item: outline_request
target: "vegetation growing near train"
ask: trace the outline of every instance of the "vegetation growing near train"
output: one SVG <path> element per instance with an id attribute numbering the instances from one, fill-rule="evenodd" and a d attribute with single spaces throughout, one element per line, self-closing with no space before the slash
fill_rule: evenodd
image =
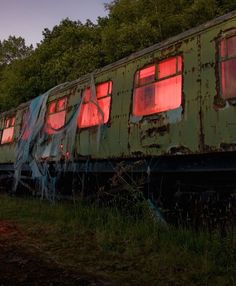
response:
<path id="1" fill-rule="evenodd" d="M 65 19 L 51 30 L 47 29 L 43 30 L 43 39 L 34 50 L 26 46 L 24 39 L 12 36 L 0 43 L 0 111 L 8 109 L 34 97 L 62 82 L 73 80 L 84 74 L 114 61 L 136 51 L 202 23 L 236 8 L 235 0 L 220 1 L 216 0 L 209 0 L 206 5 L 205 0 L 193 1 L 185 1 L 174 0 L 166 2 L 165 0 L 116 0 L 105 6 L 108 10 L 108 17 L 98 19 L 98 23 L 94 24 L 88 20 L 84 25 L 79 21 L 73 21 Z"/>
<path id="2" fill-rule="evenodd" d="M 65 268 L 73 269 L 75 267 L 86 270 L 87 273 L 92 273 L 110 281 L 112 285 L 205 285 L 234 285 L 236 278 L 236 256 L 235 232 L 231 232 L 225 237 L 221 237 L 216 233 L 197 233 L 181 229 L 169 228 L 164 228 L 151 218 L 148 210 L 142 219 L 135 220 L 131 217 L 124 216 L 117 211 L 106 208 L 101 208 L 79 204 L 57 203 L 54 207 L 45 202 L 0 196 L 0 220 L 10 220 L 20 226 L 23 247 L 39 249 L 46 259 L 51 257 Z"/>

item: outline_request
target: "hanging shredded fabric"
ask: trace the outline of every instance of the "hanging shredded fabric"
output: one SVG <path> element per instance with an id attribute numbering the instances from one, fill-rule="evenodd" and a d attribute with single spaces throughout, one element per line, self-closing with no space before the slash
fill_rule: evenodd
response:
<path id="1" fill-rule="evenodd" d="M 56 196 L 56 181 L 60 176 L 61 174 L 67 170 L 68 166 L 72 164 L 72 169 L 76 169 L 73 166 L 75 155 L 76 137 L 77 127 L 77 121 L 85 95 L 85 91 L 79 103 L 73 107 L 72 114 L 65 125 L 58 129 L 53 129 L 47 121 L 45 122 L 48 98 L 52 91 L 59 90 L 67 85 L 65 83 L 50 90 L 44 94 L 32 100 L 25 118 L 22 130 L 18 142 L 16 153 L 17 154 L 15 166 L 13 191 L 16 192 L 18 184 L 21 180 L 21 175 L 23 164 L 29 164 L 32 179 L 36 181 L 41 193 L 41 199 L 45 198 L 53 202 Z M 89 98 L 89 102 L 96 106 L 96 110 L 99 121 L 97 128 L 97 150 L 99 148 L 101 133 L 101 127 L 103 123 L 104 115 L 98 103 L 95 84 L 94 75 L 91 73 L 90 89 L 91 87 L 91 97 Z M 45 130 L 50 131 L 50 137 Z M 64 164 L 60 163 L 63 158 Z"/>

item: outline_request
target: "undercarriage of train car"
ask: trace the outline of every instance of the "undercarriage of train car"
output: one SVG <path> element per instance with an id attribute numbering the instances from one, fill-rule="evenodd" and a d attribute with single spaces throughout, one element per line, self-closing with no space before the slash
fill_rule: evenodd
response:
<path id="1" fill-rule="evenodd" d="M 157 219 L 163 222 L 198 229 L 205 229 L 212 231 L 217 228 L 223 233 L 230 231 L 235 226 L 236 210 L 236 167 L 234 161 L 235 153 L 224 154 L 164 157 L 117 161 L 113 160 L 88 160 L 79 162 L 67 163 L 66 170 L 63 160 L 59 163 L 45 161 L 40 163 L 41 167 L 44 171 L 44 177 L 32 179 L 32 173 L 27 165 L 23 166 L 20 180 L 17 189 L 13 190 L 14 181 L 12 165 L 1 165 L 1 189 L 11 194 L 30 194 L 54 202 L 58 200 L 82 200 L 102 205 L 116 207 L 126 214 L 138 216 L 142 215 L 144 203 L 153 210 Z"/>

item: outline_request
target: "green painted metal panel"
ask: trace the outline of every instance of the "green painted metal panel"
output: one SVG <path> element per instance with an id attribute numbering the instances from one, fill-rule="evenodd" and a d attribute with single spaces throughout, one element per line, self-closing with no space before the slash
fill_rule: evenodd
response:
<path id="1" fill-rule="evenodd" d="M 236 134 L 235 130 L 236 124 L 236 105 L 231 105 L 228 101 L 224 101 L 221 96 L 220 91 L 219 57 L 218 48 L 219 38 L 233 28 L 236 28 L 236 19 L 231 19 L 231 20 L 221 24 L 220 28 L 218 27 L 213 27 L 201 35 L 201 59 L 202 63 L 201 68 L 202 83 L 201 88 L 202 100 L 202 116 L 205 152 L 218 151 L 231 151 L 236 150 Z"/>

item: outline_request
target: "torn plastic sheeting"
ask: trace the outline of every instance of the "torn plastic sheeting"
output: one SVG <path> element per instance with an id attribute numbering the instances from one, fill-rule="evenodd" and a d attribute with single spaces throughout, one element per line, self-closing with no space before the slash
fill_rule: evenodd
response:
<path id="1" fill-rule="evenodd" d="M 38 178 L 38 183 L 41 190 L 41 198 L 45 198 L 53 202 L 55 200 L 56 192 L 56 181 L 62 172 L 66 171 L 67 167 L 67 162 L 74 160 L 75 143 L 77 127 L 77 118 L 80 108 L 80 102 L 75 108 L 75 110 L 66 124 L 62 127 L 58 129 L 54 129 L 46 124 L 46 129 L 45 124 L 42 128 L 42 132 L 40 132 L 38 139 L 34 147 L 33 154 L 34 160 L 41 168 L 41 177 Z M 61 148 L 62 141 L 67 154 L 68 152 L 71 157 L 64 157 L 65 160 L 62 168 L 61 164 L 61 160 L 64 155 Z M 50 128 L 54 131 L 50 136 L 44 131 Z M 42 157 L 47 157 L 46 160 L 42 161 Z"/>
<path id="2" fill-rule="evenodd" d="M 50 143 L 49 141 L 45 151 L 45 144 L 47 141 L 48 135 L 45 131 L 40 137 L 36 147 L 35 157 L 38 162 L 43 156 L 47 156 L 49 159 L 54 161 L 55 174 L 59 177 L 61 172 L 65 172 L 67 168 L 67 162 L 73 164 L 75 152 L 76 139 L 77 125 L 77 120 L 79 116 L 81 109 L 81 103 L 83 102 L 85 95 L 85 91 L 80 102 L 76 105 L 73 113 L 64 126 L 58 129 L 54 129 L 46 122 L 47 126 L 43 130 L 52 129 L 53 133 L 50 137 Z M 42 183 L 42 198 L 44 194 L 48 198 L 51 193 L 51 197 L 55 198 L 55 179 L 51 176 L 48 165 L 43 164 L 49 169 L 43 171 L 44 175 Z M 91 87 L 91 97 L 89 100 L 93 102 L 97 107 L 97 111 L 100 115 L 100 119 L 103 114 L 97 101 L 95 83 L 93 73 L 91 76 L 90 89 Z M 101 133 L 100 129 L 103 123 L 102 119 L 98 126 L 97 137 L 97 145 L 99 149 L 99 146 Z M 65 151 L 69 156 L 64 156 L 65 162 L 62 170 L 62 165 L 60 164 L 60 160 L 64 154 L 63 155 L 62 144 Z M 49 180 L 45 180 L 46 177 Z"/>
<path id="3" fill-rule="evenodd" d="M 63 149 L 70 155 L 70 160 L 73 161 L 74 159 L 74 149 L 76 141 L 77 124 L 77 120 L 81 111 L 82 104 L 85 100 L 86 92 L 84 92 L 80 102 L 75 106 L 75 110 L 69 119 L 67 119 L 67 123 L 62 127 L 58 129 L 55 129 L 46 122 L 45 130 L 51 130 L 52 134 L 50 138 L 51 140 L 48 144 L 45 151 L 45 144 L 43 144 L 47 138 L 47 134 L 45 134 L 39 139 L 43 142 L 41 144 L 42 146 L 42 150 L 38 150 L 36 154 L 38 158 L 43 156 L 46 157 L 52 157 L 56 161 L 61 160 L 62 152 L 61 145 L 63 145 Z M 96 106 L 96 110 L 98 114 L 98 118 L 100 118 L 99 123 L 97 126 L 98 130 L 97 131 L 97 149 L 99 149 L 100 140 L 101 138 L 101 127 L 103 124 L 103 119 L 104 115 L 98 103 L 96 95 L 96 90 L 94 78 L 94 74 L 91 74 L 90 89 L 91 87 L 91 95 L 88 102 L 90 102 Z"/>
<path id="4" fill-rule="evenodd" d="M 21 172 L 23 164 L 28 163 L 31 169 L 32 173 L 32 179 L 35 176 L 43 180 L 44 174 L 42 174 L 42 169 L 39 161 L 36 155 L 36 151 L 41 137 L 42 130 L 44 125 L 44 121 L 46 110 L 46 105 L 48 98 L 49 94 L 54 90 L 65 86 L 67 84 L 62 84 L 51 89 L 42 95 L 32 100 L 25 118 L 23 126 L 18 142 L 16 152 L 16 159 L 14 177 L 14 182 L 13 191 L 16 192 L 18 184 L 21 178 Z"/>
<path id="5" fill-rule="evenodd" d="M 52 90 L 66 86 L 63 84 L 52 89 L 40 96 L 32 100 L 26 118 L 19 140 L 17 147 L 17 157 L 15 167 L 15 180 L 14 191 L 16 191 L 21 174 L 21 170 L 24 163 L 28 163 L 32 173 L 32 178 L 37 180 L 41 193 L 42 198 L 46 197 L 49 201 L 54 201 L 55 197 L 55 193 L 56 177 L 59 177 L 61 172 L 66 171 L 68 160 L 72 163 L 74 162 L 77 126 L 77 121 L 85 93 L 84 94 L 80 102 L 74 107 L 75 109 L 73 113 L 65 125 L 58 129 L 54 129 L 46 122 L 45 124 L 45 117 L 48 97 Z M 101 127 L 103 124 L 103 117 L 104 115 L 98 103 L 93 73 L 90 81 L 91 95 L 90 101 L 97 106 L 97 111 L 102 119 L 98 126 L 97 135 L 97 148 L 99 149 L 101 134 Z M 66 153 L 70 156 L 64 157 L 65 163 L 62 170 L 60 161 L 64 155 L 61 148 L 62 142 Z M 44 131 L 51 128 L 53 132 L 50 136 Z M 50 165 L 53 171 L 56 175 L 51 175 Z M 52 166 L 52 162 L 54 162 L 54 166 Z"/>
<path id="6" fill-rule="evenodd" d="M 13 191 L 16 191 L 17 187 L 21 174 L 21 170 L 24 163 L 32 161 L 31 153 L 30 150 L 37 136 L 43 125 L 43 121 L 42 116 L 44 119 L 45 112 L 45 108 L 43 108 L 46 104 L 49 92 L 40 96 L 31 101 L 24 123 L 18 142 L 16 152 L 16 160 L 14 168 L 15 168 L 14 178 L 15 180 Z M 25 139 L 25 134 L 27 134 L 27 139 Z"/>
<path id="7" fill-rule="evenodd" d="M 94 78 L 93 73 L 91 76 L 91 94 L 92 102 L 96 105 L 98 114 L 99 121 L 100 121 L 98 125 L 97 136 L 97 149 L 98 151 L 100 146 L 101 132 L 101 127 L 103 124 L 104 120 L 104 116 L 103 112 L 98 103 L 97 97 L 96 94 L 96 90 Z"/>
<path id="8" fill-rule="evenodd" d="M 162 214 L 159 208 L 149 199 L 147 200 L 148 206 L 149 208 L 154 217 L 154 219 L 155 219 L 159 222 L 166 226 L 167 226 L 167 223 Z"/>

